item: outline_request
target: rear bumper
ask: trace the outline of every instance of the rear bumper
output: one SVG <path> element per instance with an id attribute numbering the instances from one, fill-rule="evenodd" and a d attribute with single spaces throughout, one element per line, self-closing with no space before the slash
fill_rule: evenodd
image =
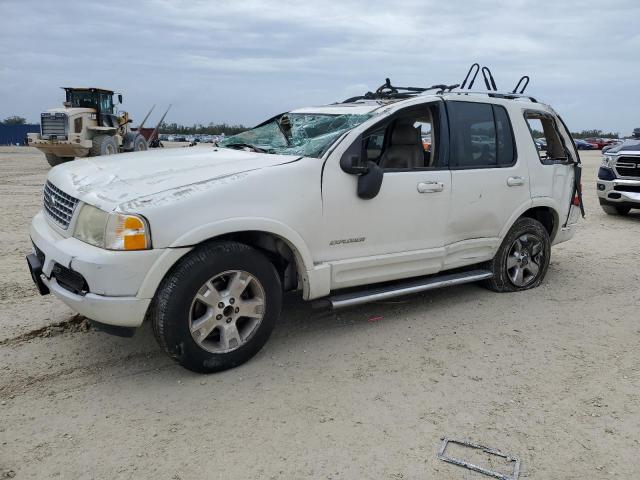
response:
<path id="1" fill-rule="evenodd" d="M 580 216 L 580 208 L 573 204 L 570 208 L 569 217 L 567 222 L 565 226 L 561 227 L 556 233 L 553 239 L 552 244 L 553 245 L 567 241 L 571 239 L 575 234 L 576 229 Z"/>

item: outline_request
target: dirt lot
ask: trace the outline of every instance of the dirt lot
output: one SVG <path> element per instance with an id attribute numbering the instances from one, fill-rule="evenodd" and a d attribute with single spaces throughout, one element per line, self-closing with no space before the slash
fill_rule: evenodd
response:
<path id="1" fill-rule="evenodd" d="M 4 147 L 0 151 L 0 475 L 22 478 L 193 479 L 197 478 L 466 479 L 481 477 L 435 459 L 441 436 L 469 438 L 522 458 L 522 478 L 549 479 L 637 478 L 640 467 L 640 288 L 640 210 L 625 218 L 606 216 L 598 207 L 593 184 L 600 154 L 586 152 L 584 181 L 587 216 L 574 240 L 555 247 L 547 279 L 539 289 L 515 294 L 495 294 L 472 284 L 385 303 L 371 304 L 332 315 L 317 313 L 296 298 L 288 299 L 283 317 L 267 346 L 248 365 L 218 375 L 195 375 L 175 365 L 158 350 L 149 327 L 141 329 L 133 339 L 122 339 L 86 329 L 79 318 L 52 297 L 40 297 L 32 285 L 23 257 L 29 251 L 28 224 L 41 205 L 41 190 L 48 168 L 42 155 L 33 149 Z"/>

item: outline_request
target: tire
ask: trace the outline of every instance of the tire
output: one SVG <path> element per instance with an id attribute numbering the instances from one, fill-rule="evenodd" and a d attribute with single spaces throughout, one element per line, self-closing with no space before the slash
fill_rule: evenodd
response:
<path id="1" fill-rule="evenodd" d="M 161 283 L 149 310 L 155 336 L 159 344 L 169 356 L 186 368 L 195 372 L 206 373 L 218 372 L 238 366 L 252 358 L 263 346 L 271 334 L 281 310 L 283 292 L 279 276 L 273 264 L 258 250 L 240 243 L 224 241 L 206 244 L 197 248 L 178 262 Z M 241 308 L 245 309 L 253 318 L 243 316 Z"/>
<path id="2" fill-rule="evenodd" d="M 523 217 L 515 222 L 504 239 L 495 257 L 488 264 L 488 268 L 493 272 L 493 277 L 484 283 L 491 290 L 498 292 L 512 292 L 530 289 L 539 286 L 547 272 L 550 260 L 551 244 L 548 232 L 542 224 L 533 218 Z M 518 271 L 522 271 L 522 276 L 518 276 Z"/>
<path id="3" fill-rule="evenodd" d="M 93 144 L 89 154 L 91 157 L 110 155 L 118 153 L 118 147 L 115 140 L 112 136 L 106 135 L 98 135 L 91 140 Z"/>
<path id="4" fill-rule="evenodd" d="M 133 151 L 145 151 L 148 149 L 148 145 L 146 139 L 140 134 L 135 137 L 133 144 Z"/>
<path id="5" fill-rule="evenodd" d="M 626 215 L 630 212 L 631 208 L 629 207 L 624 206 L 606 205 L 601 205 L 603 211 L 609 215 Z"/>
<path id="6" fill-rule="evenodd" d="M 51 167 L 54 167 L 60 164 L 70 161 L 74 160 L 75 157 L 60 157 L 50 153 L 46 153 L 45 156 L 48 163 Z"/>

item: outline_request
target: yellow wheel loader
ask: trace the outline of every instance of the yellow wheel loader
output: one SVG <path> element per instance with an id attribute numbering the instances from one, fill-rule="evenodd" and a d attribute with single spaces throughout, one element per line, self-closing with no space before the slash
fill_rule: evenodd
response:
<path id="1" fill-rule="evenodd" d="M 124 152 L 147 150 L 147 140 L 140 132 L 142 125 L 135 130 L 130 127 L 131 120 L 127 112 L 118 112 L 113 104 L 114 91 L 97 88 L 86 88 L 64 87 L 66 98 L 62 108 L 52 108 L 41 114 L 41 132 L 28 134 L 28 143 L 45 153 L 48 163 L 52 166 L 80 157 L 108 155 Z M 118 102 L 122 104 L 122 94 L 117 94 Z"/>

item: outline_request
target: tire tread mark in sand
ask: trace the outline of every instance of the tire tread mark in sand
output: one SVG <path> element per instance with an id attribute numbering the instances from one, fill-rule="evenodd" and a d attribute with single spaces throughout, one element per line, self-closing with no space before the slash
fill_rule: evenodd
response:
<path id="1" fill-rule="evenodd" d="M 66 333 L 84 332 L 89 331 L 90 326 L 86 318 L 80 315 L 75 315 L 67 320 L 45 326 L 44 327 L 27 332 L 15 337 L 5 339 L 0 342 L 0 346 L 11 345 L 18 345 L 29 341 L 35 338 L 48 338 L 57 336 Z"/>

